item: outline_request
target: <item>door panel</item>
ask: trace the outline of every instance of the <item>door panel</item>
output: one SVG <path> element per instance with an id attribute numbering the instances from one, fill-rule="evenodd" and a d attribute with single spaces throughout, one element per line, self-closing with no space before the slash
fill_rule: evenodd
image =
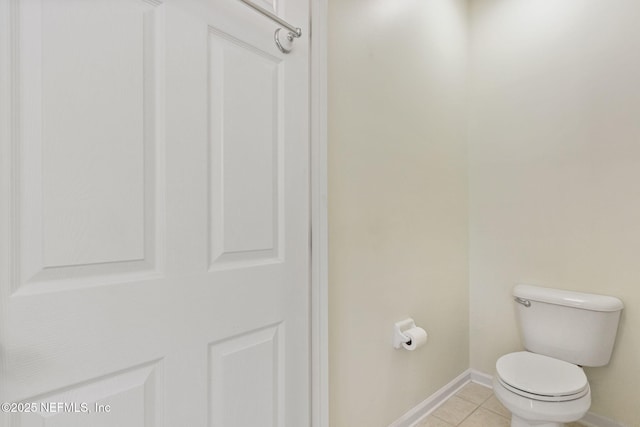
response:
<path id="1" fill-rule="evenodd" d="M 300 38 L 290 56 L 279 53 L 272 40 L 275 25 L 236 0 L 203 0 L 0 0 L 0 158 L 0 230 L 3 234 L 0 256 L 0 401 L 37 403 L 36 413 L 2 413 L 2 426 L 199 426 L 230 427 L 301 426 L 309 424 L 309 382 L 308 39 Z M 308 17 L 307 3 L 278 3 L 276 13 L 304 27 Z M 64 404 L 54 408 L 39 405 L 53 402 Z M 94 411 L 82 414 L 82 404 Z M 109 405 L 110 411 L 94 412 Z"/>
<path id="2" fill-rule="evenodd" d="M 141 1 L 121 0 L 110 2 L 44 1 L 24 0 L 13 5 L 17 15 L 13 36 L 16 43 L 14 74 L 15 94 L 14 106 L 18 125 L 14 137 L 19 156 L 17 160 L 16 225 L 19 229 L 16 260 L 20 266 L 12 282 L 13 290 L 21 293 L 44 292 L 79 286 L 84 287 L 107 282 L 127 281 L 132 276 L 157 276 L 157 184 L 155 177 L 157 142 L 156 129 L 159 105 L 158 86 L 155 80 L 158 68 L 155 58 L 158 13 L 157 7 Z"/>
<path id="3" fill-rule="evenodd" d="M 267 427 L 283 425 L 284 415 L 283 377 L 285 372 L 282 341 L 284 333 L 283 325 L 279 324 L 230 338 L 211 345 L 209 349 L 210 385 L 210 425 L 237 427 L 253 425 L 261 425 Z M 255 403 L 251 411 L 245 410 L 247 401 Z"/>
<path id="4" fill-rule="evenodd" d="M 13 414 L 15 424 L 24 427 L 65 427 L 87 425 L 92 427 L 123 426 L 132 425 L 150 427 L 158 425 L 161 421 L 162 407 L 159 399 L 162 393 L 161 362 L 138 367 L 77 386 L 67 390 L 50 393 L 32 400 L 35 408 L 43 410 Z"/>
<path id="5" fill-rule="evenodd" d="M 283 65 L 281 59 L 210 27 L 209 40 L 209 76 L 210 133 L 211 263 L 210 268 L 215 269 L 260 263 L 277 262 L 280 257 L 281 235 L 283 225 L 281 199 L 283 171 L 281 166 L 283 145 L 282 130 Z"/>

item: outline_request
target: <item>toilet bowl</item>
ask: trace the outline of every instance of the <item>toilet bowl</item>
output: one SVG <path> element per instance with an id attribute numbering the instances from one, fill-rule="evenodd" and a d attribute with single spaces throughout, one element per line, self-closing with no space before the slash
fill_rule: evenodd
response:
<path id="1" fill-rule="evenodd" d="M 580 420 L 587 412 L 591 403 L 591 393 L 587 379 L 582 369 L 576 365 L 546 356 L 528 352 L 517 352 L 501 356 L 496 365 L 497 372 L 493 382 L 494 393 L 498 399 L 512 414 L 512 427 L 561 427 L 566 423 Z"/>
<path id="2" fill-rule="evenodd" d="M 494 393 L 499 401 L 512 413 L 511 427 L 561 427 L 566 423 L 577 421 L 587 413 L 591 404 L 591 392 L 587 378 L 581 366 L 599 367 L 608 364 L 612 353 L 623 303 L 615 297 L 525 285 L 516 285 L 513 292 L 517 318 L 525 351 L 510 353 L 499 358 L 496 364 L 496 374 L 493 381 Z"/>

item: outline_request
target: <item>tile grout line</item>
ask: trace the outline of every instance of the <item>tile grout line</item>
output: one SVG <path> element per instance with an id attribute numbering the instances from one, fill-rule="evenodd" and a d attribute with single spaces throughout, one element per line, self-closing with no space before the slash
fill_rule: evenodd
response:
<path id="1" fill-rule="evenodd" d="M 446 425 L 447 426 L 456 427 L 456 426 L 446 421 L 439 417 L 435 416 L 432 417 L 440 421 Z"/>
<path id="2" fill-rule="evenodd" d="M 443 422 L 444 423 L 449 426 L 456 427 L 456 425 L 452 424 L 448 421 L 441 418 L 434 414 L 431 416 Z"/>
<path id="3" fill-rule="evenodd" d="M 479 405 L 468 415 L 462 421 L 461 419 L 460 423 L 456 425 L 458 426 L 462 424 L 476 412 L 480 407 L 480 405 Z"/>
<path id="4" fill-rule="evenodd" d="M 464 401 L 472 404 L 476 407 L 464 418 L 458 423 L 454 425 L 449 422 L 448 421 L 441 418 L 434 414 L 434 418 L 435 417 L 446 423 L 455 427 L 459 426 L 460 425 L 468 418 L 480 408 L 483 403 L 491 397 L 491 396 L 487 397 L 481 404 L 478 404 L 467 399 L 461 396 L 456 393 L 448 399 L 447 400 L 447 401 L 451 399 L 451 397 L 456 397 Z"/>
<path id="5" fill-rule="evenodd" d="M 488 396 L 479 404 L 476 403 L 464 398 L 464 397 L 457 394 L 453 395 L 469 403 L 476 405 L 473 411 L 457 424 L 454 427 L 460 426 L 469 418 L 481 408 L 482 408 L 500 417 L 509 420 L 501 414 L 488 408 L 484 408 L 483 405 L 489 401 L 493 395 L 493 393 Z M 443 421 L 447 421 L 440 419 L 442 418 L 436 417 Z"/>
<path id="6" fill-rule="evenodd" d="M 505 415 L 494 410 L 488 407 L 485 407 L 481 405 L 482 408 L 486 410 L 503 418 L 509 419 Z M 490 396 L 484 403 L 483 401 L 483 405 L 492 397 Z"/>

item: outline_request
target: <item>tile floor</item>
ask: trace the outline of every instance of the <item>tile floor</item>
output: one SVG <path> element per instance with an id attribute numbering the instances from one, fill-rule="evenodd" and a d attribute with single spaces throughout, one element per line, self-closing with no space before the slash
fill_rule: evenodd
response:
<path id="1" fill-rule="evenodd" d="M 491 389 L 475 383 L 468 383 L 427 417 L 417 422 L 413 427 L 451 427 L 455 426 L 464 427 L 510 427 L 510 413 L 496 398 Z M 582 427 L 581 423 L 569 423 L 566 427 Z"/>

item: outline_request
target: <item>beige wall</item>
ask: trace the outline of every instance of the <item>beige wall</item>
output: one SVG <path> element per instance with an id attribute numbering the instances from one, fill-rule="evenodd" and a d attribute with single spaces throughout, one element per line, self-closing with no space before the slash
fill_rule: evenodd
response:
<path id="1" fill-rule="evenodd" d="M 637 386 L 640 382 L 640 311 L 640 191 L 640 1 L 628 0 L 472 0 L 471 5 L 471 71 L 472 78 L 470 128 L 470 281 L 471 367 L 492 373 L 496 359 L 502 354 L 520 348 L 510 294 L 513 284 L 521 282 L 615 295 L 626 304 L 611 365 L 587 370 L 593 393 L 592 411 L 632 426 L 640 426 Z"/>
<path id="2" fill-rule="evenodd" d="M 461 0 L 329 0 L 329 80 L 330 362 L 330 427 L 374 427 L 387 425 L 468 368 L 467 181 L 465 116 L 466 30 L 466 3 Z M 412 353 L 391 348 L 392 324 L 410 315 L 431 334 L 427 345 Z"/>

